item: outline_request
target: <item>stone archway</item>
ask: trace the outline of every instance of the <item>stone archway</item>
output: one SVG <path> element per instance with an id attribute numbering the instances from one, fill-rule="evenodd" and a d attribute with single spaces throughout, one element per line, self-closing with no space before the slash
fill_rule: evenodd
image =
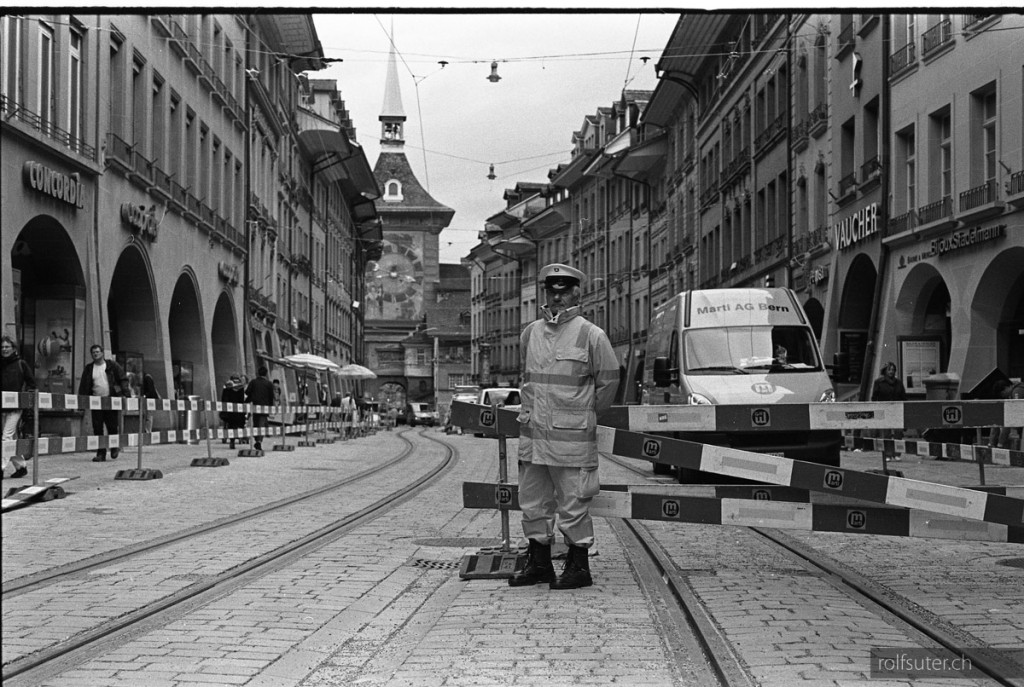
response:
<path id="1" fill-rule="evenodd" d="M 234 310 L 228 293 L 222 292 L 217 301 L 214 311 L 211 329 L 211 341 L 214 371 L 214 383 L 218 389 L 232 374 L 243 372 Z"/>
<path id="2" fill-rule="evenodd" d="M 209 370 L 205 352 L 206 344 L 203 334 L 204 330 L 198 290 L 192 274 L 184 271 L 176 281 L 168 316 L 168 332 L 173 373 L 174 397 L 179 398 L 195 395 L 205 398 L 212 399 Z"/>
<path id="3" fill-rule="evenodd" d="M 141 250 L 133 246 L 127 246 L 119 257 L 112 276 L 107 301 L 107 309 L 110 332 L 110 343 L 113 353 L 130 374 L 130 381 L 138 394 L 141 384 L 141 376 L 147 373 L 151 375 L 161 396 L 166 397 L 167 388 L 166 365 L 159 328 L 155 290 L 150 266 Z"/>
<path id="4" fill-rule="evenodd" d="M 76 247 L 64 227 L 53 217 L 41 214 L 28 222 L 16 237 L 11 250 L 11 274 L 3 276 L 3 288 L 12 290 L 14 305 L 14 330 L 9 332 L 19 340 L 21 357 L 32 367 L 40 390 L 55 393 L 76 393 L 79 377 L 88 357 L 88 347 L 94 342 L 86 340 L 86 288 L 85 275 Z M 47 419 L 41 419 L 41 429 L 45 430 L 49 417 L 57 414 L 48 414 Z"/>

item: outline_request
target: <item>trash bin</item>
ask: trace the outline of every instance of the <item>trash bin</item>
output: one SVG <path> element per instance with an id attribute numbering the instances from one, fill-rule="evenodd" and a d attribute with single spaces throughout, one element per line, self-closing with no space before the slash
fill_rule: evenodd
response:
<path id="1" fill-rule="evenodd" d="M 926 389 L 926 400 L 955 400 L 958 394 L 960 382 L 959 374 L 947 372 L 930 375 L 922 380 Z"/>
<path id="2" fill-rule="evenodd" d="M 201 416 L 202 410 L 195 407 L 200 400 L 200 396 L 196 395 L 189 395 L 187 398 L 189 409 L 178 412 L 179 426 L 180 430 L 192 432 L 201 428 L 202 423 Z M 189 436 L 184 439 L 180 439 L 178 443 L 199 444 L 199 439 L 193 436 Z"/>

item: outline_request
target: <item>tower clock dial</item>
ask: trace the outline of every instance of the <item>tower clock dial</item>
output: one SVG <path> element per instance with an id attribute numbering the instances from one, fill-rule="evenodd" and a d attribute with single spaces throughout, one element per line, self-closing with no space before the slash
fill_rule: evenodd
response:
<path id="1" fill-rule="evenodd" d="M 409 248 L 385 244 L 381 258 L 377 262 L 378 268 L 374 276 L 381 288 L 384 299 L 396 303 L 411 299 L 419 290 L 423 272 L 422 263 L 414 251 Z"/>

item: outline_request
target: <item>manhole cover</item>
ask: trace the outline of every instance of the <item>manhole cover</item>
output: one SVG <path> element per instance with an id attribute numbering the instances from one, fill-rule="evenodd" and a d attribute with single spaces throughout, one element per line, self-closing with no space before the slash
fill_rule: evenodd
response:
<path id="1" fill-rule="evenodd" d="M 1024 569 L 1024 558 L 1012 558 L 998 561 L 997 564 L 1000 565 Z"/>
<path id="2" fill-rule="evenodd" d="M 497 541 L 493 538 L 454 538 L 430 538 L 414 540 L 414 544 L 421 546 L 446 547 L 472 547 L 495 546 L 500 545 L 500 541 Z"/>

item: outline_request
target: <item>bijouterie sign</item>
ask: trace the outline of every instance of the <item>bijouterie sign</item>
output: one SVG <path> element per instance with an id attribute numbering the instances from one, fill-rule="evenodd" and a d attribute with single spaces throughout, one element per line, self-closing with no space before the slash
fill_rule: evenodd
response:
<path id="1" fill-rule="evenodd" d="M 1006 236 L 1006 223 L 988 227 L 978 227 L 954 232 L 950 236 L 933 240 L 931 244 L 932 253 L 940 256 L 953 251 L 964 249 L 977 244 L 1002 238 Z"/>
<path id="2" fill-rule="evenodd" d="M 54 170 L 34 161 L 26 161 L 23 166 L 23 179 L 26 186 L 44 195 L 50 196 L 76 208 L 84 208 L 84 202 L 85 190 L 78 173 L 66 174 Z"/>

